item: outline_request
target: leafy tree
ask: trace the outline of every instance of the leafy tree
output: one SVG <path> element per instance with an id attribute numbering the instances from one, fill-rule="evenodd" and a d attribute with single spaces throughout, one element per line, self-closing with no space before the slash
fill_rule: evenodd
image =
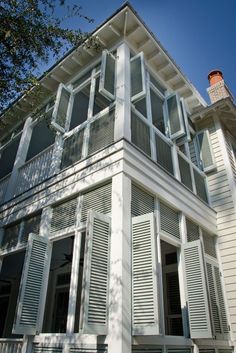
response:
<path id="1" fill-rule="evenodd" d="M 29 91 L 32 86 L 37 85 L 37 77 L 40 73 L 40 67 L 49 63 L 51 59 L 56 59 L 65 53 L 70 48 L 79 44 L 87 37 L 87 33 L 82 33 L 81 29 L 75 30 L 63 28 L 63 21 L 73 16 L 76 16 L 87 21 L 92 22 L 92 20 L 81 13 L 82 8 L 78 5 L 67 5 L 64 0 L 0 0 L 0 110 L 4 109 L 13 100 L 22 93 Z M 66 14 L 63 17 L 59 15 L 62 11 Z"/>

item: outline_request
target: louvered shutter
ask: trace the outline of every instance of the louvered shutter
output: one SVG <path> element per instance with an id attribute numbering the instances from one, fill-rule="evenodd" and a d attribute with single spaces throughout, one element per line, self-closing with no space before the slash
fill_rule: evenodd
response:
<path id="1" fill-rule="evenodd" d="M 168 115 L 169 134 L 171 139 L 175 139 L 185 135 L 184 119 L 183 115 L 180 100 L 177 94 L 172 94 L 166 98 L 166 104 Z"/>
<path id="2" fill-rule="evenodd" d="M 194 165 L 198 167 L 199 167 L 198 154 L 197 156 L 196 146 L 194 140 L 193 140 L 188 143 L 189 147 L 189 151 L 191 160 Z"/>
<path id="3" fill-rule="evenodd" d="M 143 52 L 141 52 L 135 56 L 131 58 L 130 62 L 131 80 L 131 100 L 134 101 L 134 100 L 143 98 L 146 94 L 146 90 L 145 81 L 146 81 L 145 76 L 144 57 Z"/>
<path id="4" fill-rule="evenodd" d="M 187 237 L 187 241 L 190 242 L 194 241 L 199 240 L 200 237 L 199 226 L 193 222 L 186 218 L 186 225 Z"/>
<path id="5" fill-rule="evenodd" d="M 216 289 L 218 295 L 218 299 L 220 315 L 222 328 L 222 333 L 227 334 L 229 331 L 228 323 L 225 305 L 222 286 L 220 275 L 220 272 L 218 266 L 214 266 L 214 273 L 215 277 Z"/>
<path id="6" fill-rule="evenodd" d="M 161 136 L 156 134 L 155 136 L 156 148 L 157 163 L 159 164 L 166 170 L 173 175 L 173 166 L 171 148 L 172 148 Z"/>
<path id="7" fill-rule="evenodd" d="M 179 239 L 180 239 L 180 229 L 179 212 L 176 211 L 164 204 L 165 203 L 160 202 L 160 229 L 166 233 L 167 233 Z"/>
<path id="8" fill-rule="evenodd" d="M 131 207 L 131 212 L 132 216 L 138 216 L 140 215 L 154 212 L 154 197 L 138 187 L 136 185 L 132 184 L 132 188 Z"/>
<path id="9" fill-rule="evenodd" d="M 114 56 L 106 50 L 103 50 L 102 56 L 101 71 L 99 87 L 99 92 L 103 94 L 106 97 L 112 100 L 114 100 L 115 96 L 115 78 L 116 60 Z"/>
<path id="10" fill-rule="evenodd" d="M 205 180 L 205 176 L 203 175 L 195 169 L 193 169 L 194 173 L 194 178 L 196 190 L 197 195 L 204 201 L 207 203 L 208 203 L 208 199 L 207 194 Z"/>
<path id="11" fill-rule="evenodd" d="M 31 353 L 62 353 L 62 347 L 56 347 L 43 344 L 43 345 L 38 344 L 34 344 L 33 347 L 33 352 Z"/>
<path id="12" fill-rule="evenodd" d="M 202 232 L 203 237 L 204 249 L 205 253 L 215 258 L 217 258 L 216 250 L 215 237 L 216 236 L 212 236 L 205 231 Z"/>
<path id="13" fill-rule="evenodd" d="M 69 103 L 71 95 L 71 91 L 64 85 L 61 82 L 58 89 L 55 103 L 52 115 L 51 122 L 52 127 L 57 131 L 64 133 L 66 129 Z"/>
<path id="14" fill-rule="evenodd" d="M 132 112 L 131 117 L 131 141 L 144 152 L 148 155 L 151 156 L 150 139 L 150 130 L 148 125 L 139 118 Z"/>
<path id="15" fill-rule="evenodd" d="M 108 324 L 108 299 L 109 277 L 110 255 L 110 217 L 92 211 L 89 213 L 86 236 L 85 259 L 85 264 L 83 282 L 83 287 L 84 291 L 82 297 L 82 305 L 83 309 L 82 322 L 82 333 L 107 334 Z"/>
<path id="16" fill-rule="evenodd" d="M 53 208 L 52 215 L 51 226 L 50 231 L 51 233 L 59 231 L 65 229 L 69 227 L 75 226 L 76 220 L 76 212 L 78 201 L 77 197 L 58 205 Z"/>
<path id="17" fill-rule="evenodd" d="M 192 351 L 190 347 L 183 347 L 179 348 L 175 347 L 177 348 L 167 348 L 167 353 L 192 353 Z"/>
<path id="18" fill-rule="evenodd" d="M 212 266 L 210 263 L 206 263 L 207 273 L 208 283 L 210 298 L 211 307 L 212 313 L 213 323 L 215 334 L 217 334 L 221 333 L 220 316 L 219 309 L 217 301 L 216 290 L 214 282 L 214 275 Z"/>
<path id="19" fill-rule="evenodd" d="M 109 184 L 103 185 L 87 192 L 83 194 L 82 199 L 81 220 L 81 222 L 86 222 L 88 213 L 91 209 L 95 211 L 103 214 L 107 214 L 111 212 L 111 199 L 112 185 L 110 182 Z"/>
<path id="20" fill-rule="evenodd" d="M 52 247 L 48 239 L 35 234 L 31 233 L 29 237 L 28 244 L 26 251 L 24 266 L 22 273 L 21 282 L 15 321 L 13 329 L 13 334 L 20 334 L 33 335 L 38 334 L 41 330 L 43 318 L 43 310 L 45 302 L 50 264 L 51 252 Z"/>
<path id="21" fill-rule="evenodd" d="M 190 165 L 179 153 L 178 155 L 179 169 L 181 178 L 181 182 L 188 188 L 191 190 L 192 190 L 192 178 L 190 169 Z"/>
<path id="22" fill-rule="evenodd" d="M 88 145 L 88 153 L 89 155 L 97 151 L 106 147 L 114 142 L 114 124 L 115 114 L 113 109 L 112 111 L 111 111 L 100 118 L 91 123 L 90 127 L 90 131 Z"/>
<path id="23" fill-rule="evenodd" d="M 201 158 L 203 168 L 205 172 L 209 171 L 215 168 L 215 161 L 211 145 L 209 134 L 208 130 L 203 130 L 205 131 L 199 132 L 197 135 L 196 134 L 199 147 L 200 155 L 200 160 Z"/>
<path id="24" fill-rule="evenodd" d="M 210 321 L 209 306 L 207 294 L 206 280 L 205 275 L 203 257 L 200 240 L 197 240 L 183 245 L 184 264 L 185 270 L 185 279 L 187 294 L 188 309 L 189 319 L 191 338 L 212 338 L 212 334 Z"/>
<path id="25" fill-rule="evenodd" d="M 134 335 L 148 335 L 159 334 L 158 294 L 157 262 L 157 246 L 155 236 L 155 231 L 154 214 L 151 213 L 132 218 L 132 330 Z"/>
<path id="26" fill-rule="evenodd" d="M 79 161 L 82 157 L 82 151 L 84 136 L 84 129 L 82 129 L 77 132 L 66 139 L 65 139 L 64 143 L 63 148 L 61 163 L 61 169 L 67 168 L 69 166 Z"/>

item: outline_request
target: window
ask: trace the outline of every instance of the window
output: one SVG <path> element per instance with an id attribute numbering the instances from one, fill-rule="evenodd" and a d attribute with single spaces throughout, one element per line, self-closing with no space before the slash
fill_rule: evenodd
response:
<path id="1" fill-rule="evenodd" d="M 66 333 L 67 315 L 68 311 L 69 295 L 71 272 L 71 267 L 73 255 L 74 236 L 70 236 L 62 240 L 55 241 L 53 245 L 50 269 L 49 281 L 45 311 L 43 328 L 43 332 L 60 333 Z"/>
<path id="2" fill-rule="evenodd" d="M 55 139 L 55 133 L 49 127 L 48 122 L 44 119 L 34 124 L 33 129 L 29 146 L 27 155 L 26 160 L 27 161 L 31 159 L 38 154 L 54 143 Z"/>
<path id="3" fill-rule="evenodd" d="M 1 315 L 0 326 L 0 338 L 10 338 L 16 337 L 12 333 L 13 324 L 15 315 L 17 300 L 20 284 L 21 277 L 25 254 L 26 253 L 22 251 L 11 255 L 4 257 L 0 273 L 0 311 Z"/>
<path id="4" fill-rule="evenodd" d="M 74 95 L 73 105 L 69 129 L 71 130 L 75 127 L 81 124 L 85 121 L 87 120 L 89 103 L 90 93 L 90 89 L 91 83 L 89 83 Z"/>
<path id="5" fill-rule="evenodd" d="M 8 175 L 12 171 L 14 164 L 19 145 L 20 141 L 21 135 L 19 135 L 16 137 L 10 142 L 5 146 L 7 147 L 2 148 L 0 154 L 0 179 Z"/>
<path id="6" fill-rule="evenodd" d="M 165 321 L 165 331 L 167 335 L 183 336 L 183 332 L 182 313 L 180 297 L 179 280 L 178 271 L 177 248 L 170 244 L 162 240 L 161 243 L 162 269 L 163 286 L 163 290 Z"/>

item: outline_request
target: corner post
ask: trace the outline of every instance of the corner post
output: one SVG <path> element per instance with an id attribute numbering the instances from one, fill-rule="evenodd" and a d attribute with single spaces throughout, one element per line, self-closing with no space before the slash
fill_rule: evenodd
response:
<path id="1" fill-rule="evenodd" d="M 131 132 L 130 115 L 131 117 L 130 108 L 131 108 L 130 101 L 130 53 L 128 45 L 124 41 L 117 49 L 116 80 L 116 98 L 115 119 L 114 140 L 117 141 L 124 138 L 130 141 L 131 139 Z"/>
<path id="2" fill-rule="evenodd" d="M 131 318 L 131 181 L 123 172 L 114 176 L 112 180 L 112 210 L 111 233 L 111 252 L 109 300 L 109 320 L 108 343 L 108 353 L 131 353 L 132 349 Z"/>

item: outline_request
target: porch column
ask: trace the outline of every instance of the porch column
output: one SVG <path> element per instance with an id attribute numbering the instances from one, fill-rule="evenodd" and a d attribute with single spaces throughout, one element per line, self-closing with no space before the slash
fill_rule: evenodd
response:
<path id="1" fill-rule="evenodd" d="M 130 122 L 131 118 L 130 107 L 130 53 L 129 48 L 126 43 L 122 43 L 117 49 L 117 53 L 116 78 L 117 76 L 116 85 L 116 106 L 115 121 L 114 140 L 117 141 L 124 138 L 130 141 L 131 139 L 131 126 Z"/>
<path id="2" fill-rule="evenodd" d="M 131 320 L 131 208 L 131 181 L 123 172 L 113 177 L 112 182 L 112 210 L 111 233 L 111 260 L 110 277 L 109 300 L 109 320 L 108 343 L 108 353 L 131 353 L 132 349 Z"/>

